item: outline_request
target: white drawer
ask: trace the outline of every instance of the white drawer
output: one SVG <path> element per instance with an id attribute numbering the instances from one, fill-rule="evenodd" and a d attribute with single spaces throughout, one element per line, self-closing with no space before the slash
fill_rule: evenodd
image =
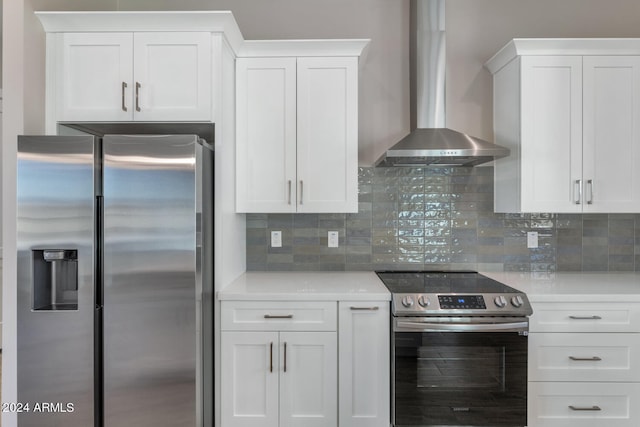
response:
<path id="1" fill-rule="evenodd" d="M 609 334 L 577 333 L 530 333 L 529 338 L 529 350 L 528 373 L 530 381 L 640 381 L 640 334 L 613 333 Z"/>
<path id="2" fill-rule="evenodd" d="M 337 331 L 337 302 L 311 302 L 289 301 L 284 302 L 270 301 L 221 301 L 221 330 L 261 331 Z"/>
<path id="3" fill-rule="evenodd" d="M 528 427 L 638 427 L 640 418 L 640 383 L 575 383 L 553 382 L 530 382 L 528 389 Z"/>
<path id="4" fill-rule="evenodd" d="M 640 332 L 640 303 L 532 303 L 533 313 L 530 319 L 530 332 Z"/>

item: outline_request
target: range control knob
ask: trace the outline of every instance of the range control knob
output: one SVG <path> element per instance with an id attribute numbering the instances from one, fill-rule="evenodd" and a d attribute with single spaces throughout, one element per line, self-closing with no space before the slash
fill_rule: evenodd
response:
<path id="1" fill-rule="evenodd" d="M 423 295 L 421 295 L 418 299 L 418 304 L 422 307 L 428 307 L 430 304 L 431 303 L 429 298 Z"/>
<path id="2" fill-rule="evenodd" d="M 503 308 L 507 305 L 507 301 L 505 297 L 501 295 L 496 297 L 495 297 L 494 301 L 495 305 L 499 308 Z"/>
<path id="3" fill-rule="evenodd" d="M 414 305 L 414 300 L 412 296 L 411 295 L 407 295 L 403 297 L 401 302 L 403 306 L 408 308 Z"/>
<path id="4" fill-rule="evenodd" d="M 524 303 L 523 299 L 520 295 L 516 295 L 511 298 L 511 303 L 514 307 L 518 308 L 522 306 Z"/>

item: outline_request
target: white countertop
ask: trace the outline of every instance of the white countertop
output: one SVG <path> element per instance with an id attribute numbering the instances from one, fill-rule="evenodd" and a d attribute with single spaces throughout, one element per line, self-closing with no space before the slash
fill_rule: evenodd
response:
<path id="1" fill-rule="evenodd" d="M 218 300 L 233 300 L 324 301 L 388 301 L 391 297 L 390 293 L 374 272 L 246 272 L 224 289 L 218 292 Z"/>
<path id="2" fill-rule="evenodd" d="M 628 272 L 559 272 L 551 273 L 529 272 L 524 273 L 508 272 L 481 272 L 485 275 L 522 291 L 526 293 L 531 302 L 560 302 L 571 301 L 594 302 L 640 302 L 640 273 Z"/>

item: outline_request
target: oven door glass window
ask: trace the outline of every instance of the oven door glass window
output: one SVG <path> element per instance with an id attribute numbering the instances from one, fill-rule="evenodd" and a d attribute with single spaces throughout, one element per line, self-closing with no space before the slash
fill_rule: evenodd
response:
<path id="1" fill-rule="evenodd" d="M 513 427 L 526 425 L 527 353 L 527 337 L 515 333 L 413 332 L 409 333 L 397 332 L 394 336 L 394 423 L 395 427 L 410 426 L 488 426 Z"/>

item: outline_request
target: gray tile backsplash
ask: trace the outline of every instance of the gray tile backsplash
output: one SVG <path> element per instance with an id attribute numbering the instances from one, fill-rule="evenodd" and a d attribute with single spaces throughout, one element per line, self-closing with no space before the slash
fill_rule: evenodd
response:
<path id="1" fill-rule="evenodd" d="M 551 213 L 509 214 L 493 213 L 493 167 L 459 168 L 359 168 L 359 212 L 352 214 L 247 214 L 247 270 L 368 270 L 391 269 L 457 269 L 521 271 L 640 271 L 640 214 L 555 214 Z M 273 248 L 268 245 L 271 230 L 282 230 L 282 248 Z M 339 248 L 327 248 L 327 232 L 331 230 L 339 231 Z M 539 248 L 527 249 L 527 231 L 538 231 Z"/>

